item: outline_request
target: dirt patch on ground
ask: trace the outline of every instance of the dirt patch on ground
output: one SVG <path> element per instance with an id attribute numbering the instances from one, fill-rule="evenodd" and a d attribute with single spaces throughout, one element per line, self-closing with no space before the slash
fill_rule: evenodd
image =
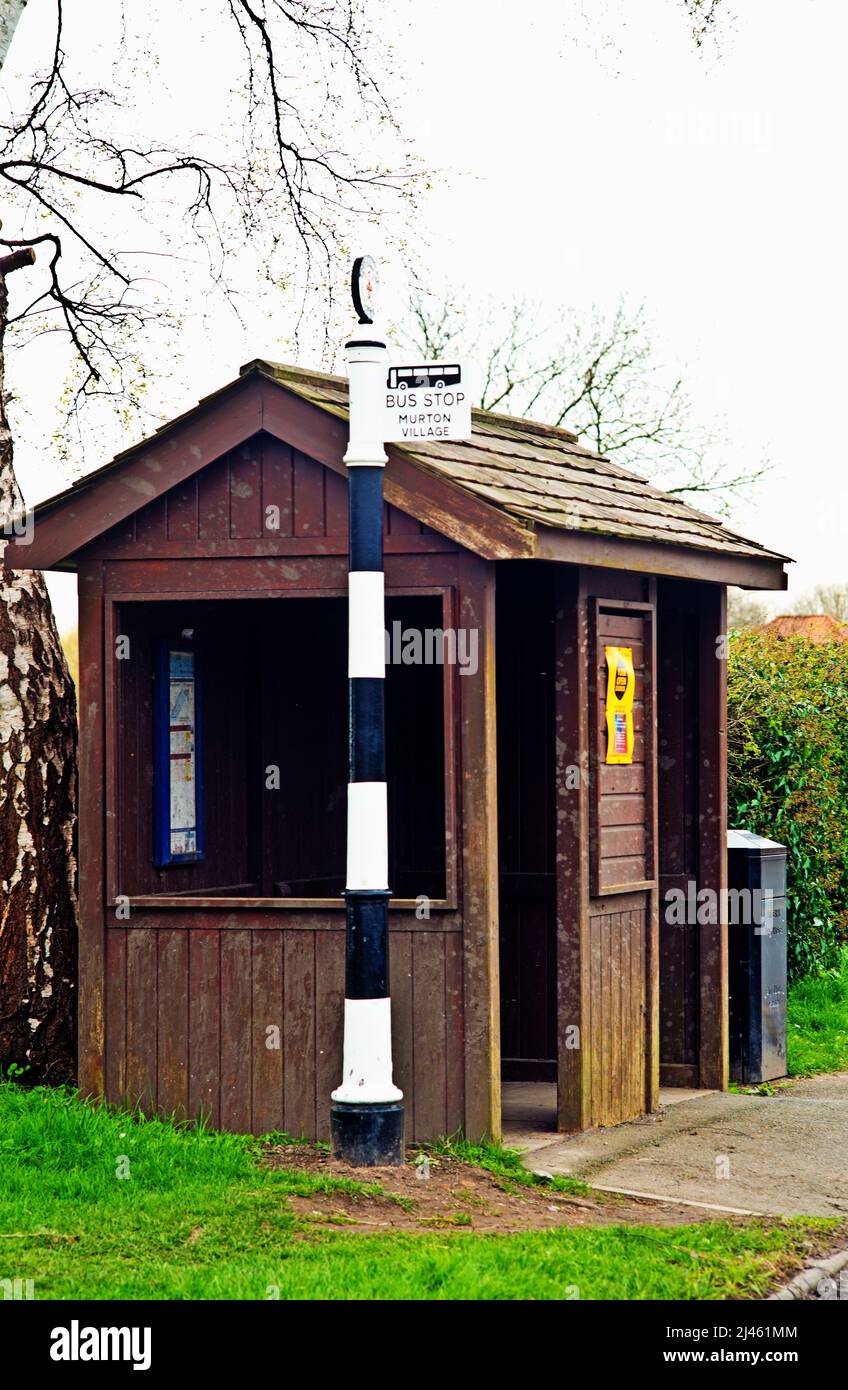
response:
<path id="1" fill-rule="evenodd" d="M 335 1192 L 289 1197 L 299 1219 L 369 1233 L 387 1230 L 412 1231 L 449 1230 L 492 1233 L 569 1227 L 620 1224 L 678 1225 L 719 1218 L 721 1214 L 681 1205 L 619 1196 L 593 1191 L 583 1195 L 561 1193 L 545 1183 L 528 1187 L 446 1156 L 428 1154 L 426 1166 L 418 1161 L 420 1150 L 411 1150 L 403 1167 L 355 1169 L 331 1157 L 326 1151 L 306 1145 L 267 1145 L 261 1161 L 268 1166 L 296 1169 L 380 1186 L 381 1195 Z M 727 1218 L 742 1223 L 745 1218 Z"/>

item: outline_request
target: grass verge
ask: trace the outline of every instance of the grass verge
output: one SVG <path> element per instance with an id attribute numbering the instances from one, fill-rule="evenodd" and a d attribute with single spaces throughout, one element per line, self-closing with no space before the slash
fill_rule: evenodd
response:
<path id="1" fill-rule="evenodd" d="M 778 1278 L 798 1267 L 814 1243 L 825 1240 L 838 1223 L 818 1220 L 739 1223 L 719 1222 L 667 1227 L 588 1226 L 481 1236 L 464 1230 L 375 1235 L 321 1232 L 297 1220 L 288 1198 L 330 1191 L 343 1192 L 364 1204 L 381 1193 L 380 1185 L 290 1167 L 269 1169 L 257 1165 L 258 1146 L 255 1140 L 92 1106 L 67 1091 L 22 1086 L 0 1081 L 0 1278 L 33 1278 L 36 1298 L 283 1299 L 681 1299 L 757 1297 Z M 506 1181 L 527 1181 L 504 1150 L 466 1148 L 470 1162 L 503 1168 Z M 452 1140 L 453 1156 L 463 1148 Z"/>
<path id="2" fill-rule="evenodd" d="M 803 1077 L 815 1074 L 848 1070 L 848 951 L 845 951 L 839 967 L 808 976 L 798 982 L 790 989 L 787 1007 L 787 1063 L 790 1076 Z"/>

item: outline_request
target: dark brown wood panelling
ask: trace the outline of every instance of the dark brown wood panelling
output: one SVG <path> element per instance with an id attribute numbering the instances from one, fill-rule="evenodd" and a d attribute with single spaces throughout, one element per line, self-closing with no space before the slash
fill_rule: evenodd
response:
<path id="1" fill-rule="evenodd" d="M 222 1127 L 236 1131 L 249 1131 L 252 1126 L 252 1088 L 245 1074 L 244 1058 L 250 1055 L 253 1039 L 252 1010 L 252 962 L 251 935 L 250 929 L 221 933 L 220 948 L 221 985 L 220 990 L 221 1019 L 220 1056 L 220 1113 Z"/>
<path id="2" fill-rule="evenodd" d="M 96 540 L 89 549 L 90 556 L 155 556 L 173 553 L 204 555 L 233 553 L 234 544 L 271 547 L 291 539 L 302 546 L 312 544 L 316 550 L 347 547 L 347 485 L 344 478 L 268 434 L 261 432 L 216 460 Z M 384 510 L 384 535 L 387 547 L 445 549 L 448 545 L 444 538 L 410 515 L 386 503 Z"/>
<path id="3" fill-rule="evenodd" d="M 189 1013 L 189 1114 L 191 1118 L 205 1117 L 214 1126 L 220 1125 L 220 1085 L 221 983 L 220 960 L 221 933 L 210 929 L 189 932 L 189 991 L 186 1003 Z M 132 990 L 132 982 L 128 979 L 128 991 Z M 128 1037 L 127 1048 L 129 1053 L 130 1041 Z"/>
<path id="4" fill-rule="evenodd" d="M 80 634 L 78 703 L 80 742 L 79 765 L 79 917 L 79 988 L 78 1081 L 83 1094 L 102 1095 L 105 1083 L 105 947 L 103 931 L 106 867 L 105 825 L 103 807 L 106 776 L 105 758 L 104 613 L 102 564 L 96 561 L 80 566 L 78 581 Z"/>
<path id="5" fill-rule="evenodd" d="M 105 1064 L 104 1093 L 112 1103 L 122 1103 L 127 1096 L 126 1073 L 126 1052 L 127 944 L 127 931 L 122 927 L 99 933 L 105 940 Z M 187 997 L 184 990 L 183 999 Z"/>
<path id="6" fill-rule="evenodd" d="M 414 1122 L 416 1131 L 423 1134 L 444 1134 L 448 1132 L 447 1111 L 446 1064 L 447 1031 L 446 1024 L 445 938 L 443 934 L 421 933 L 414 936 L 412 942 L 413 994 L 413 1066 Z"/>
<path id="7" fill-rule="evenodd" d="M 283 933 L 278 930 L 251 932 L 252 962 L 252 1025 L 251 1044 L 246 1056 L 251 1060 L 252 1130 L 259 1134 L 282 1128 L 285 1108 L 283 1059 L 284 1029 L 283 960 Z"/>
<path id="8" fill-rule="evenodd" d="M 195 1119 L 204 1114 L 212 1123 L 241 1132 L 263 1133 L 275 1129 L 310 1138 L 329 1139 L 330 1093 L 341 1081 L 344 980 L 344 928 L 337 917 L 335 928 L 318 931 L 251 930 L 250 913 L 243 913 L 243 926 L 234 930 L 110 927 L 107 931 L 107 1098 L 114 1103 L 140 1103 L 145 1109 Z M 410 1141 L 455 1132 L 464 1126 L 462 937 L 438 930 L 406 931 L 392 923 L 391 946 L 395 1080 L 405 1094 L 407 1134 Z"/>
<path id="9" fill-rule="evenodd" d="M 345 963 L 345 939 L 342 930 L 315 933 L 315 1015 L 317 1023 L 315 1054 L 316 1130 L 319 1135 L 329 1135 L 331 1092 L 341 1081 Z"/>
<path id="10" fill-rule="evenodd" d="M 264 527 L 262 496 L 263 449 L 248 442 L 229 454 L 229 485 L 230 537 L 258 539 L 262 534 Z"/>
<path id="11" fill-rule="evenodd" d="M 605 909 L 589 915 L 590 969 L 591 1124 L 596 1125 L 615 1124 L 639 1114 L 645 1110 L 646 1082 L 646 913 L 644 909 L 611 912 Z"/>
<path id="12" fill-rule="evenodd" d="M 184 1120 L 188 1116 L 189 1096 L 189 1018 L 186 1006 L 189 988 L 189 941 L 187 932 L 172 929 L 158 932 L 157 993 L 157 1104 L 162 1113 Z M 133 932 L 124 932 L 132 940 Z"/>
<path id="13" fill-rule="evenodd" d="M 465 1134 L 474 1142 L 485 1136 L 500 1139 L 501 1123 L 498 894 L 497 889 L 497 789 L 495 611 L 495 567 L 468 553 L 458 557 L 459 592 L 458 625 L 479 635 L 479 666 L 475 677 L 458 678 L 461 747 L 463 977 L 465 1038 Z"/>
<path id="14" fill-rule="evenodd" d="M 596 789 L 591 805 L 592 892 L 604 895 L 654 883 L 654 807 L 653 802 L 654 732 L 653 609 L 615 605 L 610 599 L 595 604 L 593 654 L 590 687 L 592 704 L 590 733 L 595 751 Z M 619 768 L 632 776 L 615 780 L 608 776 L 617 767 L 606 763 L 607 736 L 606 701 L 608 670 L 605 658 L 606 645 L 630 647 L 635 676 L 633 715 L 634 733 L 633 763 Z M 652 776 L 644 774 L 647 766 Z"/>
<path id="15" fill-rule="evenodd" d="M 284 935 L 284 1018 L 285 1024 L 284 1069 L 286 1129 L 296 1137 L 312 1137 L 317 1131 L 315 1048 L 316 1044 L 316 1008 L 315 933 L 289 933 Z"/>
<path id="16" fill-rule="evenodd" d="M 158 1090 L 157 1018 L 158 1012 L 158 932 L 141 929 L 128 932 L 127 941 L 126 1048 L 127 1052 L 126 1075 L 127 1096 L 131 1105 L 151 1109 L 155 1107 Z"/>

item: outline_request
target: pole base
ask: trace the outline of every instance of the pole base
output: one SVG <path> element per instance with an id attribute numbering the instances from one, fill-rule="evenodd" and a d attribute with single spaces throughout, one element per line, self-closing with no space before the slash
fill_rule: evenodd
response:
<path id="1" fill-rule="evenodd" d="M 355 1167 L 398 1166 L 402 1164 L 404 1148 L 404 1105 L 399 1102 L 366 1104 L 333 1103 L 330 1110 L 332 1147 L 333 1155 Z"/>

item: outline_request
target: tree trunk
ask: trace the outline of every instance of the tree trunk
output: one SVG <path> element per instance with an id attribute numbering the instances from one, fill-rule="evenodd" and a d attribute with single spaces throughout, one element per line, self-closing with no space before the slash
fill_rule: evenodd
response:
<path id="1" fill-rule="evenodd" d="M 0 69 L 3 65 L 16 28 L 26 4 L 26 0 L 0 0 Z"/>
<path id="2" fill-rule="evenodd" d="M 0 567 L 0 1013 L 0 1067 L 15 1063 L 28 1069 L 25 1080 L 60 1082 L 74 1077 L 76 1051 L 76 867 L 74 843 L 76 800 L 76 700 L 42 573 Z M 11 518 L 22 512 L 22 500 L 13 469 L 13 448 L 6 410 L 3 339 L 7 307 L 6 283 L 0 275 L 0 523 L 7 538 Z"/>

